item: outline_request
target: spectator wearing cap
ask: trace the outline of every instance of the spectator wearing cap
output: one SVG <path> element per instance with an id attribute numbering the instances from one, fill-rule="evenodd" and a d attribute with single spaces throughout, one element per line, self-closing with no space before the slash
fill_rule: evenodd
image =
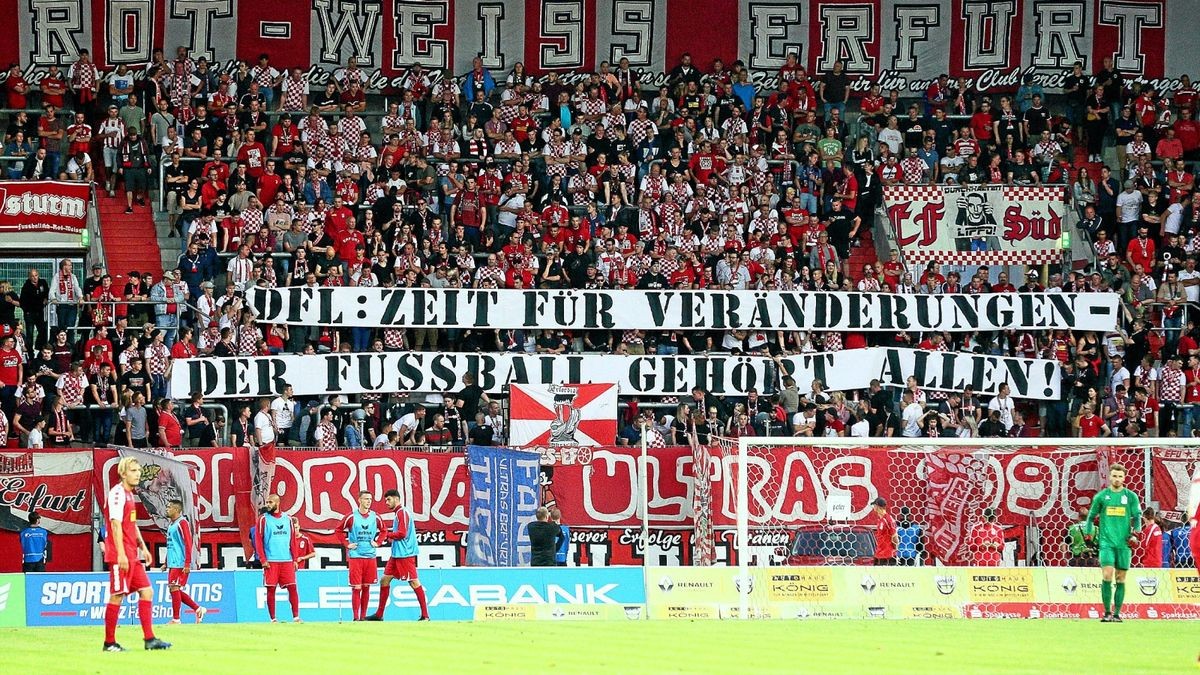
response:
<path id="1" fill-rule="evenodd" d="M 887 501 L 881 496 L 872 502 L 872 512 L 868 519 L 869 524 L 874 526 L 875 549 L 874 554 L 874 565 L 879 566 L 888 566 L 895 565 L 895 558 L 899 539 L 895 519 L 887 512 Z"/>

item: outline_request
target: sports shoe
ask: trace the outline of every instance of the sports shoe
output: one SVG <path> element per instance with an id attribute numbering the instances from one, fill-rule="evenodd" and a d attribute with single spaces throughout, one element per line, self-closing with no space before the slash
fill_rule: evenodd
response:
<path id="1" fill-rule="evenodd" d="M 418 621 L 430 621 L 430 617 L 426 616 L 423 616 L 419 617 Z"/>
<path id="2" fill-rule="evenodd" d="M 196 616 L 195 622 L 198 624 L 202 622 L 204 618 L 207 613 L 207 609 L 203 607 L 198 607 L 195 612 Z"/>
<path id="3" fill-rule="evenodd" d="M 280 622 L 277 619 L 273 618 L 270 621 L 270 623 L 276 624 Z"/>
<path id="4" fill-rule="evenodd" d="M 169 621 L 168 620 L 167 625 L 178 625 L 182 622 L 178 619 L 173 619 Z"/>
<path id="5" fill-rule="evenodd" d="M 1111 622 L 1118 623 L 1124 622 L 1123 621 L 1123 620 L 1119 615 L 1115 614 L 1111 617 Z"/>
<path id="6" fill-rule="evenodd" d="M 1107 613 L 1100 619 L 1100 622 L 1113 622 L 1113 618 L 1111 614 Z"/>
<path id="7" fill-rule="evenodd" d="M 125 214 L 130 214 L 134 213 L 134 212 L 132 207 L 127 207 L 124 211 Z"/>
<path id="8" fill-rule="evenodd" d="M 113 642 L 111 643 L 104 643 L 102 651 L 105 652 L 123 652 L 128 651 L 117 643 Z"/>
<path id="9" fill-rule="evenodd" d="M 304 623 L 303 620 L 299 617 L 294 617 L 293 619 L 293 623 Z"/>
<path id="10" fill-rule="evenodd" d="M 165 650 L 170 649 L 172 645 L 155 637 L 145 641 L 145 650 Z"/>
<path id="11" fill-rule="evenodd" d="M 384 621 L 382 617 L 376 614 L 370 614 L 365 617 L 365 621 L 377 622 Z"/>

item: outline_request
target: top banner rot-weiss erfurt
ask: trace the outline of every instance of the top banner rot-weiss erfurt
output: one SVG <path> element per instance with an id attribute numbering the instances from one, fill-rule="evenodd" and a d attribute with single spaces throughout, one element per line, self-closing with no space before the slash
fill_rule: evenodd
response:
<path id="1" fill-rule="evenodd" d="M 36 83 L 49 65 L 71 66 L 84 48 L 106 70 L 125 63 L 140 78 L 155 49 L 164 47 L 170 61 L 178 44 L 224 69 L 236 58 L 254 65 L 264 52 L 275 69 L 301 67 L 314 85 L 320 87 L 355 55 L 372 91 L 400 87 L 413 64 L 439 75 L 444 68 L 458 77 L 470 70 L 475 57 L 500 80 L 520 61 L 530 73 L 596 71 L 603 62 L 627 61 L 646 89 L 658 87 L 686 52 L 704 73 L 718 57 L 727 65 L 741 58 L 761 87 L 776 88 L 778 72 L 790 52 L 812 73 L 828 72 L 839 58 L 860 92 L 870 83 L 919 94 L 941 74 L 965 78 L 968 89 L 988 92 L 1015 90 L 1024 74 L 1031 72 L 1046 89 L 1059 89 L 1074 62 L 1082 62 L 1087 73 L 1096 72 L 1107 56 L 1121 72 L 1142 75 L 1169 91 L 1194 67 L 1192 29 L 1200 20 L 1200 4 L 1191 0 L 1077 0 L 1061 2 L 1026 0 L 670 0 L 301 0 L 285 3 L 238 0 L 41 0 L 0 3 L 0 21 L 22 29 L 0 44 L 0 62 L 20 64 L 25 80 Z"/>
<path id="2" fill-rule="evenodd" d="M 86 227 L 88 206 L 90 201 L 90 186 L 86 183 L 51 181 L 0 181 L 0 232 L 46 232 L 79 233 Z"/>

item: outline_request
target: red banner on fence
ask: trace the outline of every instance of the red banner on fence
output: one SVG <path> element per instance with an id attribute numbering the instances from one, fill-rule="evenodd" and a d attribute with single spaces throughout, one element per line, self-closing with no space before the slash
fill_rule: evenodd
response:
<path id="1" fill-rule="evenodd" d="M 52 181 L 0 181 L 0 232 L 46 232 L 79 233 L 86 227 L 87 210 L 90 199 L 90 186 L 86 183 L 79 183 Z"/>
<path id="2" fill-rule="evenodd" d="M 749 546 L 774 546 L 801 525 L 828 522 L 831 495 L 849 495 L 848 523 L 865 523 L 873 500 L 885 497 L 893 514 L 905 507 L 924 529 L 928 553 L 946 564 L 965 563 L 966 538 L 986 507 L 997 509 L 997 520 L 1021 561 L 1032 564 L 1064 565 L 1066 530 L 1102 483 L 1102 472 L 1108 463 L 1121 462 L 1130 469 L 1129 485 L 1141 491 L 1145 449 L 1112 447 L 1047 449 L 1029 447 L 1001 448 L 980 445 L 931 452 L 925 448 L 780 446 L 751 449 L 749 516 L 752 530 Z M 572 530 L 573 560 L 577 565 L 693 564 L 695 511 L 703 508 L 711 525 L 702 547 L 716 564 L 733 563 L 744 549 L 734 541 L 736 454 L 702 447 L 698 472 L 692 449 L 675 447 L 648 451 L 649 542 L 643 549 L 640 512 L 640 449 L 608 446 L 547 468 L 543 500 L 559 506 Z M 415 517 L 425 564 L 464 565 L 470 483 L 463 454 L 366 450 L 334 454 L 280 449 L 270 490 L 280 495 L 282 506 L 318 544 L 334 544 L 333 529 L 353 507 L 360 488 L 381 496 L 387 489 L 398 488 Z M 109 449 L 60 452 L 0 453 L 0 513 L 23 518 L 22 505 L 33 501 L 59 532 L 90 533 L 94 492 L 114 484 L 117 454 Z M 234 476 L 249 476 L 247 453 L 220 448 L 177 451 L 174 457 L 196 468 L 199 528 L 204 531 L 202 563 L 235 566 L 243 559 L 239 523 L 250 498 L 247 484 L 236 484 Z M 1187 495 L 1174 478 L 1187 482 L 1199 457 L 1195 451 L 1156 450 L 1153 465 L 1154 498 L 1168 510 Z M 83 546 L 78 565 L 87 565 Z M 92 488 L 92 466 L 99 480 Z"/>

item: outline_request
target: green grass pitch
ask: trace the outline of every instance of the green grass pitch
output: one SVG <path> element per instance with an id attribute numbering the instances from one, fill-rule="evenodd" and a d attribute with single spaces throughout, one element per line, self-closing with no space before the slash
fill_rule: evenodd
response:
<path id="1" fill-rule="evenodd" d="M 169 652 L 144 652 L 139 628 L 123 624 L 117 635 L 130 653 L 101 653 L 101 628 L 46 628 L 0 629 L 0 673 L 269 673 L 292 675 L 299 673 L 707 673 L 894 672 L 1149 673 L 1196 672 L 1200 627 L 1195 621 L 1129 621 L 1120 625 L 1078 620 L 927 620 L 536 622 L 420 623 L 394 620 L 386 623 L 193 625 L 157 626 L 158 636 L 176 644 Z"/>

